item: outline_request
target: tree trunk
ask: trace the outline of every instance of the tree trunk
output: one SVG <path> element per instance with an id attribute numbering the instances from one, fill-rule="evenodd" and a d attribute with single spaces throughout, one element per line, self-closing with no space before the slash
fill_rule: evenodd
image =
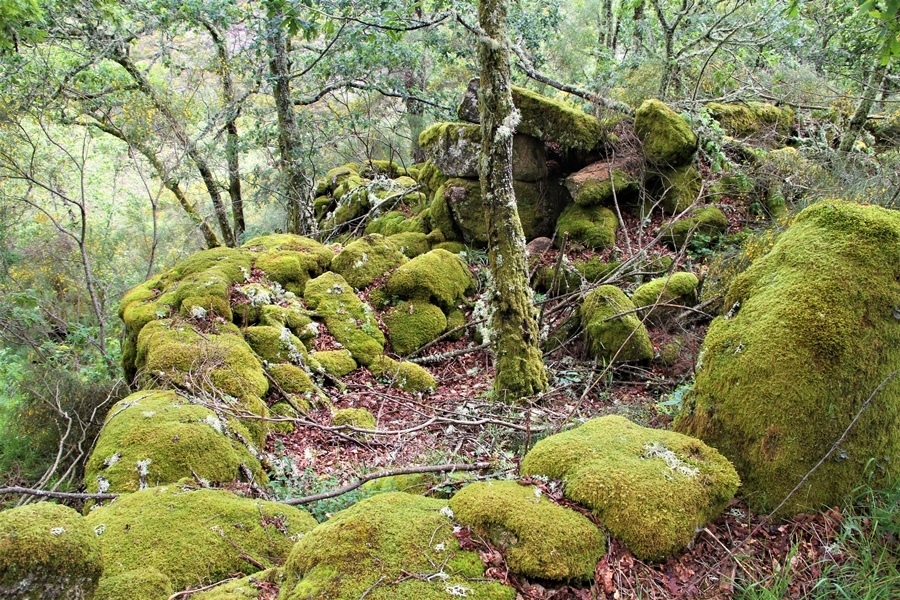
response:
<path id="1" fill-rule="evenodd" d="M 852 150 L 857 139 L 865 124 L 888 68 L 889 61 L 882 60 L 880 52 L 876 59 L 876 63 L 871 72 L 856 110 L 851 119 L 847 131 L 841 139 L 839 150 L 846 153 Z"/>
<path id="2" fill-rule="evenodd" d="M 287 218 L 286 229 L 290 233 L 314 237 L 318 231 L 312 204 L 312 182 L 303 169 L 301 159 L 302 142 L 291 96 L 290 79 L 290 66 L 287 43 L 282 27 L 284 16 L 282 6 L 272 3 L 267 30 L 267 41 L 270 57 L 270 67 L 274 85 L 273 91 L 278 121 L 279 137 L 280 168 L 285 179 L 285 196 L 287 208 Z"/>
<path id="3" fill-rule="evenodd" d="M 482 141 L 482 154 L 480 158 L 480 181 L 488 228 L 489 267 L 494 280 L 491 295 L 491 342 L 495 357 L 495 376 L 493 390 L 498 400 L 511 401 L 547 390 L 548 381 L 539 346 L 539 334 L 531 289 L 529 288 L 524 236 L 517 210 L 512 181 L 512 142 L 519 115 L 512 102 L 510 76 L 509 51 L 506 24 L 508 0 L 480 0 L 478 5 L 480 25 L 484 32 L 479 41 L 479 58 L 481 66 L 480 109 Z"/>

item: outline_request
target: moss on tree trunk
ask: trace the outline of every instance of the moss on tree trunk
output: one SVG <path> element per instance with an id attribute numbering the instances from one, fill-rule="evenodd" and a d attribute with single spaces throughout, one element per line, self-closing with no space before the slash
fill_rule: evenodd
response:
<path id="1" fill-rule="evenodd" d="M 479 42 L 479 56 L 481 67 L 480 109 L 482 140 L 482 150 L 480 168 L 482 194 L 488 227 L 489 266 L 494 280 L 491 302 L 493 310 L 491 324 L 496 373 L 494 383 L 494 392 L 498 398 L 510 401 L 547 389 L 547 377 L 539 347 L 539 334 L 531 290 L 528 284 L 525 240 L 515 201 L 512 176 L 512 142 L 519 116 L 513 104 L 511 92 L 509 54 L 506 26 L 507 0 L 479 0 L 479 20 L 483 33 Z"/>

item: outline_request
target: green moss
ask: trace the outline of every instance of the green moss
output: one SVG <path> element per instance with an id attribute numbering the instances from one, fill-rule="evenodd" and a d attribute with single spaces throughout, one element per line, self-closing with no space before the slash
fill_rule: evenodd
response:
<path id="1" fill-rule="evenodd" d="M 464 252 L 469 248 L 461 242 L 453 241 L 445 241 L 433 245 L 431 250 L 444 250 L 451 253 L 451 254 L 458 255 L 463 252 Z"/>
<path id="2" fill-rule="evenodd" d="M 261 307 L 259 322 L 260 325 L 280 328 L 287 327 L 296 336 L 302 341 L 308 340 L 315 337 L 315 332 L 310 326 L 312 319 L 300 309 L 298 302 L 297 307 L 274 305 L 266 305 Z"/>
<path id="3" fill-rule="evenodd" d="M 110 410 L 94 449 L 86 465 L 84 479 L 88 492 L 107 491 L 111 493 L 133 492 L 139 489 L 141 480 L 140 470 L 144 470 L 143 478 L 146 486 L 166 485 L 194 475 L 213 483 L 226 483 L 243 477 L 242 465 L 247 467 L 261 483 L 268 480 L 259 462 L 235 436 L 235 431 L 247 440 L 251 437 L 247 430 L 234 419 L 225 421 L 208 407 L 195 404 L 171 391 L 142 391 L 132 394 L 114 405 Z"/>
<path id="4" fill-rule="evenodd" d="M 487 244 L 487 226 L 479 181 L 475 179 L 452 178 L 446 181 L 444 185 L 436 192 L 430 213 L 433 228 L 440 230 L 447 240 L 460 239 L 467 244 L 483 247 Z"/>
<path id="5" fill-rule="evenodd" d="M 330 351 L 322 351 L 316 352 L 312 355 L 321 365 L 327 373 L 336 377 L 342 377 L 348 374 L 357 368 L 357 364 L 348 350 L 334 350 Z"/>
<path id="6" fill-rule="evenodd" d="M 479 126 L 465 123 L 449 123 L 445 122 L 435 124 L 422 131 L 419 137 L 419 144 L 428 159 L 444 173 L 452 177 L 459 177 L 478 178 L 478 162 L 481 150 L 481 134 Z"/>
<path id="7" fill-rule="evenodd" d="M 268 591 L 272 588 L 272 584 L 279 584 L 283 577 L 280 569 L 272 568 L 252 575 L 224 583 L 209 590 L 196 593 L 189 596 L 193 600 L 253 600 L 261 597 L 270 598 Z"/>
<path id="8" fill-rule="evenodd" d="M 640 559 L 661 560 L 689 544 L 696 531 L 718 515 L 728 504 L 740 482 L 732 465 L 714 449 L 695 439 L 673 432 L 640 427 L 619 416 L 609 416 L 589 421 L 574 429 L 539 441 L 522 461 L 522 474 L 543 476 L 564 481 L 566 497 L 591 509 L 607 529 Z"/>
<path id="9" fill-rule="evenodd" d="M 356 428 L 373 430 L 376 429 L 376 420 L 373 414 L 366 409 L 362 408 L 346 408 L 333 411 L 332 424 L 336 426 L 346 425 L 351 426 Z"/>
<path id="10" fill-rule="evenodd" d="M 657 166 L 677 167 L 689 164 L 692 160 L 698 144 L 698 139 L 683 118 L 659 100 L 647 100 L 640 106 L 635 115 L 634 128 L 643 145 L 643 153 L 648 162 Z"/>
<path id="11" fill-rule="evenodd" d="M 565 208 L 557 221 L 556 228 L 556 235 L 557 243 L 560 243 L 565 233 L 569 242 L 580 244 L 589 248 L 600 249 L 610 248 L 615 245 L 616 237 L 616 230 L 619 225 L 618 220 L 613 212 L 609 208 L 597 206 L 586 207 L 573 204 Z"/>
<path id="12" fill-rule="evenodd" d="M 439 307 L 427 302 L 413 301 L 399 304 L 383 317 L 394 352 L 401 355 L 408 355 L 425 344 L 434 340 L 444 333 L 447 327 L 447 319 Z"/>
<path id="13" fill-rule="evenodd" d="M 424 368 L 414 363 L 404 361 L 399 362 L 386 356 L 380 356 L 368 366 L 371 372 L 376 376 L 407 392 L 426 392 L 433 391 L 438 386 L 435 378 Z"/>
<path id="14" fill-rule="evenodd" d="M 331 269 L 342 276 L 351 285 L 355 288 L 360 289 L 367 287 L 376 279 L 404 264 L 408 259 L 381 235 L 371 234 L 351 242 L 332 261 Z"/>
<path id="15" fill-rule="evenodd" d="M 292 334 L 289 329 L 283 327 L 261 326 L 252 326 L 242 329 L 243 337 L 256 354 L 264 361 L 268 363 L 283 363 L 290 362 L 296 364 L 305 364 L 307 352 L 301 340 Z"/>
<path id="16" fill-rule="evenodd" d="M 657 357 L 658 362 L 663 365 L 669 367 L 674 366 L 680 357 L 684 347 L 684 339 L 680 337 L 676 337 L 669 341 L 664 343 L 661 347 Z"/>
<path id="17" fill-rule="evenodd" d="M 152 567 L 169 577 L 176 590 L 187 586 L 219 581 L 233 573 L 254 568 L 241 556 L 248 556 L 265 565 L 274 565 L 284 560 L 297 537 L 313 528 L 317 523 L 308 513 L 283 504 L 241 498 L 222 490 L 183 491 L 173 487 L 150 489 L 121 496 L 111 504 L 91 511 L 85 519 L 98 535 L 105 564 L 104 577 L 114 576 L 141 568 Z"/>
<path id="18" fill-rule="evenodd" d="M 304 296 L 308 306 L 323 318 L 330 334 L 349 351 L 357 362 L 363 365 L 368 365 L 383 352 L 385 340 L 371 308 L 359 299 L 345 279 L 336 273 L 328 272 L 308 282 Z"/>
<path id="19" fill-rule="evenodd" d="M 591 206 L 611 204 L 615 197 L 620 198 L 637 190 L 637 184 L 628 173 L 620 169 L 612 170 L 612 177 L 608 177 L 604 180 L 596 180 L 588 181 L 581 185 L 574 197 L 575 203 L 582 206 Z"/>
<path id="20" fill-rule="evenodd" d="M 54 600 L 58 598 L 92 598 L 103 568 L 100 547 L 90 526 L 80 514 L 69 507 L 43 502 L 0 512 L 0 596 L 7 598 L 18 598 L 40 600 Z"/>
<path id="21" fill-rule="evenodd" d="M 588 518 L 575 511 L 552 503 L 535 486 L 524 486 L 515 481 L 476 482 L 465 487 L 451 499 L 450 504 L 456 518 L 461 524 L 472 527 L 478 535 L 488 538 L 502 553 L 513 573 L 535 578 L 562 581 L 585 580 L 593 578 L 595 566 L 606 551 L 605 536 Z"/>
<path id="22" fill-rule="evenodd" d="M 286 289 L 297 294 L 302 294 L 306 281 L 312 277 L 316 277 L 328 269 L 334 254 L 330 248 L 312 239 L 288 234 L 272 234 L 253 238 L 242 246 L 255 254 L 254 266 L 265 272 L 270 279 L 279 283 Z"/>
<path id="23" fill-rule="evenodd" d="M 425 186 L 425 190 L 429 197 L 434 197 L 435 193 L 444 183 L 449 178 L 433 163 L 427 160 L 421 167 L 417 181 L 421 185 Z"/>
<path id="24" fill-rule="evenodd" d="M 397 269 L 388 279 L 385 286 L 387 292 L 400 298 L 429 300 L 446 311 L 456 308 L 465 301 L 465 296 L 473 291 L 475 282 L 465 263 L 459 256 L 442 249 L 436 249 L 414 258 Z"/>
<path id="25" fill-rule="evenodd" d="M 150 322 L 142 329 L 137 341 L 136 365 L 139 370 L 138 380 L 140 385 L 184 386 L 188 382 L 203 389 L 214 390 L 238 398 L 249 395 L 262 396 L 267 391 L 268 385 L 261 364 L 235 327 L 229 324 L 221 325 L 216 332 L 198 332 L 186 323 L 170 320 L 163 320 Z"/>
<path id="26" fill-rule="evenodd" d="M 658 306 L 654 305 L 670 303 L 692 306 L 696 303 L 696 292 L 699 285 L 699 279 L 693 273 L 681 272 L 671 273 L 671 275 L 654 279 L 638 287 L 632 295 L 631 300 L 637 308 L 650 307 L 640 312 L 643 316 L 656 322 L 663 320 L 678 313 L 681 309 Z"/>
<path id="27" fill-rule="evenodd" d="M 386 236 L 391 236 L 404 233 L 427 233 L 427 228 L 424 218 L 420 215 L 409 217 L 404 213 L 399 211 L 391 211 L 375 219 L 368 224 L 365 230 L 366 234 L 377 233 Z"/>
<path id="28" fill-rule="evenodd" d="M 684 248 L 694 234 L 698 234 L 709 237 L 711 241 L 715 240 L 726 231 L 729 225 L 727 218 L 719 208 L 710 206 L 697 210 L 690 216 L 665 225 L 662 229 L 663 239 L 667 244 L 676 249 Z"/>
<path id="29" fill-rule="evenodd" d="M 279 387 L 285 392 L 291 394 L 304 394 L 314 392 L 316 389 L 308 374 L 301 368 L 291 364 L 277 364 L 269 366 L 268 373 Z"/>
<path id="30" fill-rule="evenodd" d="M 767 512 L 776 507 L 826 453 L 847 428 L 864 401 L 900 364 L 900 330 L 896 316 L 900 300 L 900 218 L 896 211 L 835 201 L 822 201 L 802 211 L 792 226 L 778 237 L 772 249 L 735 278 L 725 299 L 724 316 L 712 321 L 699 358 L 695 385 L 675 423 L 677 429 L 697 436 L 716 447 L 734 462 L 744 482 L 744 491 L 753 510 Z M 793 514 L 836 505 L 861 484 L 876 486 L 886 479 L 900 475 L 900 382 L 895 380 L 880 390 L 841 444 L 839 451 L 821 466 L 785 505 L 780 514 Z"/>
<path id="31" fill-rule="evenodd" d="M 702 177 L 697 169 L 690 165 L 686 165 L 655 175 L 651 186 L 659 200 L 661 207 L 666 214 L 678 214 L 685 210 L 699 199 L 703 184 Z"/>
<path id="32" fill-rule="evenodd" d="M 447 315 L 447 325 L 446 332 L 450 332 L 456 330 L 453 334 L 449 335 L 447 339 L 454 341 L 460 340 L 465 333 L 465 329 L 460 329 L 467 324 L 466 314 L 461 309 L 452 309 Z"/>
<path id="33" fill-rule="evenodd" d="M 653 349 L 646 328 L 634 311 L 635 306 L 620 289 L 611 285 L 602 285 L 588 294 L 580 310 L 581 319 L 591 353 L 595 356 L 608 360 L 624 361 L 635 360 L 647 360 L 653 357 Z"/>
<path id="34" fill-rule="evenodd" d="M 609 275 L 619 267 L 621 263 L 617 261 L 605 262 L 597 257 L 593 257 L 586 260 L 579 260 L 573 261 L 573 267 L 584 279 L 590 283 L 597 283 Z"/>
<path id="35" fill-rule="evenodd" d="M 104 577 L 100 580 L 94 600 L 121 600 L 125 598 L 132 600 L 164 600 L 170 597 L 174 591 L 170 578 L 153 567 L 147 567 L 125 572 L 119 575 Z"/>
<path id="36" fill-rule="evenodd" d="M 430 239 L 427 234 L 415 232 L 393 234 L 385 239 L 386 242 L 397 251 L 409 258 L 413 258 L 426 253 L 431 249 Z M 443 235 L 439 237 L 443 240 Z"/>
<path id="37" fill-rule="evenodd" d="M 232 282 L 243 281 L 245 273 L 249 272 L 251 265 L 251 257 L 241 249 L 221 247 L 195 253 L 186 259 L 180 262 L 167 273 L 162 276 L 161 281 L 164 287 L 168 288 L 175 282 L 181 281 L 191 275 L 214 269 L 225 278 Z"/>
<path id="38" fill-rule="evenodd" d="M 742 104 L 733 104 L 711 103 L 707 104 L 706 108 L 710 114 L 730 135 L 738 137 L 746 137 L 758 133 L 767 126 L 782 135 L 789 135 L 794 122 L 794 111 L 788 107 L 779 107 L 769 104 L 757 102 L 749 102 Z"/>
<path id="39" fill-rule="evenodd" d="M 578 109 L 572 108 L 558 101 L 521 87 L 512 86 L 513 101 L 521 116 L 517 132 L 535 137 L 545 142 L 557 143 L 565 151 L 571 150 L 590 151 L 599 148 L 607 141 L 608 135 L 602 122 Z"/>
<path id="40" fill-rule="evenodd" d="M 392 161 L 386 160 L 369 160 L 361 163 L 359 172 L 361 176 L 369 178 L 379 175 L 392 179 L 407 176 L 407 169 Z"/>
<path id="41" fill-rule="evenodd" d="M 147 281 L 136 286 L 125 293 L 120 302 L 118 312 L 118 316 L 124 320 L 126 309 L 133 304 L 144 304 L 148 301 L 154 299 L 159 295 L 160 291 L 158 288 L 161 282 L 157 279 Z"/>
<path id="42" fill-rule="evenodd" d="M 299 600 L 309 598 L 331 598 L 335 600 L 357 600 L 365 594 L 368 600 L 442 599 L 451 597 L 449 590 L 456 590 L 457 595 L 486 600 L 513 600 L 515 591 L 500 584 L 481 580 L 483 566 L 475 553 L 461 551 L 453 532 L 453 522 L 440 510 L 447 506 L 447 502 L 403 493 L 387 493 L 374 496 L 338 513 L 308 534 L 295 545 L 285 566 L 285 579 L 280 596 L 281 600 Z M 417 578 L 403 577 L 405 573 L 430 573 L 443 572 L 447 577 Z"/>

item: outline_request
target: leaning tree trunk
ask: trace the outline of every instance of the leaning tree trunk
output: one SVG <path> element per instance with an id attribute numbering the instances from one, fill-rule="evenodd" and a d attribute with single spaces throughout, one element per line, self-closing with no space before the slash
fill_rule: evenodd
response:
<path id="1" fill-rule="evenodd" d="M 886 74 L 889 62 L 885 60 L 879 54 L 876 58 L 876 63 L 871 73 L 856 110 L 851 118 L 847 131 L 841 139 L 839 150 L 846 153 L 852 150 L 858 137 L 862 131 Z"/>
<path id="2" fill-rule="evenodd" d="M 539 333 L 532 295 L 528 282 L 524 234 L 517 211 L 512 178 L 512 142 L 519 115 L 512 102 L 510 76 L 509 50 L 506 26 L 507 0 L 479 0 L 479 20 L 483 33 L 479 42 L 479 57 L 481 65 L 480 109 L 482 142 L 482 153 L 480 159 L 480 181 L 488 228 L 489 267 L 493 278 L 491 305 L 493 311 L 490 324 L 492 346 L 495 356 L 494 393 L 498 399 L 512 401 L 547 389 L 548 382 L 539 347 Z"/>

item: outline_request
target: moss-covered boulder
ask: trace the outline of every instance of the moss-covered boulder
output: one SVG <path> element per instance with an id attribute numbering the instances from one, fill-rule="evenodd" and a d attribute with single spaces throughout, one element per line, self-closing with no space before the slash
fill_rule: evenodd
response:
<path id="1" fill-rule="evenodd" d="M 426 234 L 417 232 L 404 232 L 388 236 L 385 241 L 396 250 L 408 258 L 413 258 L 431 250 L 432 243 L 438 243 L 444 241 L 443 235 L 438 231 L 430 234 Z"/>
<path id="2" fill-rule="evenodd" d="M 323 318 L 331 335 L 350 352 L 354 360 L 363 365 L 368 365 L 378 356 L 382 354 L 385 341 L 384 335 L 380 330 L 373 310 L 357 296 L 344 278 L 333 272 L 328 272 L 308 282 L 304 295 L 307 305 Z"/>
<path id="3" fill-rule="evenodd" d="M 121 600 L 125 598 L 132 600 L 167 600 L 174 591 L 170 578 L 154 567 L 145 567 L 112 576 L 101 578 L 93 600 Z"/>
<path id="4" fill-rule="evenodd" d="M 765 513 L 775 508 L 839 439 L 863 405 L 890 373 L 900 367 L 900 213 L 877 207 L 832 201 L 818 203 L 802 211 L 792 226 L 776 240 L 774 247 L 734 280 L 725 298 L 725 315 L 713 321 L 699 356 L 695 385 L 674 425 L 678 430 L 704 439 L 733 461 L 744 482 L 743 489 L 752 508 Z M 836 451 L 791 498 L 781 512 L 785 515 L 837 505 L 872 473 L 872 486 L 900 474 L 900 384 L 896 379 L 879 390 Z"/>
<path id="5" fill-rule="evenodd" d="M 446 311 L 450 311 L 465 302 L 466 295 L 474 291 L 475 281 L 466 264 L 459 256 L 442 249 L 436 249 L 411 260 L 400 267 L 386 280 L 385 291 L 402 299 L 427 301 L 437 305 Z"/>
<path id="6" fill-rule="evenodd" d="M 521 467 L 523 474 L 544 476 L 564 481 L 566 497 L 591 509 L 607 529 L 640 559 L 661 560 L 686 546 L 694 537 L 696 531 L 718 515 L 730 501 L 740 482 L 732 465 L 714 449 L 696 439 L 673 432 L 640 427 L 619 416 L 607 416 L 589 421 L 574 429 L 542 440 L 524 457 Z"/>
<path id="7" fill-rule="evenodd" d="M 674 249 L 679 249 L 688 244 L 694 235 L 702 235 L 710 241 L 716 240 L 728 229 L 729 223 L 722 210 L 714 206 L 708 206 L 695 211 L 689 216 L 666 224 L 662 227 L 663 240 Z"/>
<path id="8" fill-rule="evenodd" d="M 376 421 L 375 417 L 371 412 L 364 408 L 348 408 L 344 409 L 339 409 L 334 411 L 332 417 L 332 424 L 336 426 L 346 425 L 357 428 L 373 430 L 376 429 Z"/>
<path id="9" fill-rule="evenodd" d="M 588 152 L 598 149 L 611 139 L 601 121 L 577 109 L 538 93 L 516 86 L 512 86 L 512 99 L 521 116 L 516 131 L 534 137 L 546 142 L 558 144 L 563 151 L 577 151 Z M 461 120 L 476 123 L 480 121 L 477 96 L 480 85 L 479 79 L 470 80 L 466 93 L 456 113 Z"/>
<path id="10" fill-rule="evenodd" d="M 299 295 L 302 294 L 306 281 L 311 278 L 316 277 L 328 269 L 334 254 L 330 248 L 314 240 L 300 236 L 285 234 L 271 234 L 254 238 L 243 245 L 254 256 L 254 266 L 264 272 L 270 280 L 277 282 L 287 290 Z"/>
<path id="11" fill-rule="evenodd" d="M 441 309 L 437 306 L 428 302 L 418 301 L 400 303 L 384 315 L 383 319 L 388 331 L 390 342 L 395 353 L 402 355 L 408 355 L 425 344 L 434 340 L 444 333 L 447 327 L 447 319 Z"/>
<path id="12" fill-rule="evenodd" d="M 400 210 L 393 210 L 373 219 L 366 225 L 365 232 L 367 234 L 377 233 L 386 236 L 390 236 L 401 233 L 427 233 L 428 229 L 423 216 L 419 214 L 410 217 L 404 212 Z"/>
<path id="13" fill-rule="evenodd" d="M 99 539 L 104 561 L 104 578 L 117 576 L 134 570 L 151 567 L 169 577 L 175 589 L 219 581 L 236 572 L 257 569 L 244 558 L 249 557 L 257 563 L 269 566 L 280 564 L 286 557 L 296 539 L 313 528 L 317 523 L 309 514 L 288 505 L 240 498 L 229 492 L 218 490 L 183 491 L 174 487 L 160 487 L 123 495 L 108 505 L 91 511 L 85 518 Z"/>
<path id="14" fill-rule="evenodd" d="M 332 260 L 331 270 L 341 275 L 352 286 L 357 289 L 365 288 L 378 278 L 408 261 L 407 257 L 399 251 L 381 235 L 375 234 L 369 234 L 350 243 Z"/>
<path id="15" fill-rule="evenodd" d="M 139 391 L 121 400 L 111 408 L 85 469 L 85 484 L 89 493 L 101 492 L 118 493 L 134 492 L 143 487 L 164 485 L 195 476 L 212 483 L 226 483 L 244 477 L 244 468 L 250 471 L 258 482 L 265 483 L 267 478 L 259 462 L 241 440 L 249 441 L 253 436 L 235 419 L 229 419 L 172 391 Z"/>
<path id="16" fill-rule="evenodd" d="M 653 174 L 648 185 L 654 200 L 658 202 L 664 213 L 668 215 L 678 214 L 685 210 L 700 199 L 703 188 L 702 176 L 696 168 L 690 165 L 667 170 Z"/>
<path id="17" fill-rule="evenodd" d="M 696 303 L 699 280 L 697 276 L 692 273 L 684 272 L 677 272 L 670 275 L 654 279 L 636 288 L 631 298 L 634 305 L 639 308 L 645 308 L 640 313 L 655 323 L 662 323 L 682 310 L 677 307 L 666 307 L 660 305 L 667 304 L 673 304 L 685 306 L 692 306 Z"/>
<path id="18" fill-rule="evenodd" d="M 191 595 L 192 600 L 254 600 L 260 598 L 275 599 L 270 594 L 277 589 L 283 578 L 281 570 L 277 568 L 272 568 L 249 576 L 229 581 L 208 590 L 202 591 Z"/>
<path id="19" fill-rule="evenodd" d="M 614 202 L 624 203 L 632 201 L 639 188 L 638 182 L 635 177 L 630 174 L 629 170 L 633 169 L 633 160 L 629 158 L 615 159 L 595 162 L 568 176 L 565 181 L 565 185 L 576 204 L 583 206 L 613 205 Z"/>
<path id="20" fill-rule="evenodd" d="M 588 293 L 579 311 L 589 349 L 592 355 L 608 360 L 622 361 L 649 360 L 654 354 L 647 329 L 635 311 L 635 306 L 619 288 L 611 285 L 603 285 Z"/>
<path id="21" fill-rule="evenodd" d="M 335 377 L 342 377 L 348 374 L 357 368 L 357 364 L 349 350 L 343 349 L 341 350 L 321 351 L 313 353 L 312 355 L 327 373 Z"/>
<path id="22" fill-rule="evenodd" d="M 531 578 L 562 581 L 591 580 L 597 563 L 606 551 L 605 535 L 586 517 L 576 511 L 556 505 L 545 497 L 538 487 L 524 486 L 514 481 L 474 482 L 461 490 L 449 501 L 455 517 L 461 524 L 471 527 L 479 535 L 485 537 L 500 550 L 512 572 Z"/>
<path id="23" fill-rule="evenodd" d="M 426 157 L 445 174 L 450 177 L 478 178 L 478 166 L 481 150 L 481 132 L 479 126 L 465 123 L 438 123 L 421 132 L 419 139 L 419 143 Z M 547 176 L 545 145 L 535 138 L 520 134 L 513 137 L 513 179 L 521 181 L 536 181 Z"/>
<path id="24" fill-rule="evenodd" d="M 644 102 L 635 113 L 634 129 L 641 142 L 645 158 L 651 164 L 657 166 L 677 167 L 690 164 L 697 149 L 698 139 L 686 121 L 661 101 L 651 99 Z"/>
<path id="25" fill-rule="evenodd" d="M 761 132 L 766 129 L 782 137 L 789 135 L 793 126 L 795 117 L 794 112 L 790 107 L 778 107 L 774 105 L 760 102 L 753 101 L 739 104 L 708 103 L 706 108 L 710 115 L 719 122 L 723 129 L 731 135 L 737 137 L 747 137 Z"/>
<path id="26" fill-rule="evenodd" d="M 244 328 L 241 332 L 245 340 L 262 361 L 269 363 L 284 363 L 305 364 L 307 353 L 306 349 L 301 340 L 292 334 L 290 329 L 286 327 L 269 326 L 259 325 Z"/>
<path id="27" fill-rule="evenodd" d="M 371 600 L 443 599 L 455 596 L 486 600 L 513 600 L 516 590 L 482 579 L 484 568 L 477 553 L 462 551 L 453 533 L 453 523 L 446 501 L 396 492 L 376 495 L 338 513 L 302 538 L 294 547 L 284 568 L 285 578 L 278 600 L 298 600 L 310 598 L 331 598 L 335 600 L 357 600 L 364 595 Z M 439 575 L 428 577 L 403 577 L 408 573 Z"/>
<path id="28" fill-rule="evenodd" d="M 380 356 L 368 366 L 370 371 L 378 378 L 407 392 L 430 392 L 437 388 L 437 383 L 434 377 L 424 368 L 417 364 L 406 361 L 399 362 L 387 356 Z"/>
<path id="29" fill-rule="evenodd" d="M 138 337 L 135 365 L 139 369 L 137 380 L 142 387 L 183 387 L 187 384 L 238 398 L 250 396 L 262 397 L 269 387 L 260 362 L 237 328 L 231 324 L 220 324 L 207 331 L 200 331 L 189 322 L 167 319 L 152 322 L 143 327 Z"/>
<path id="30" fill-rule="evenodd" d="M 316 388 L 309 375 L 304 369 L 289 363 L 283 363 L 269 366 L 268 372 L 275 384 L 285 393 L 302 395 L 314 393 Z"/>
<path id="31" fill-rule="evenodd" d="M 603 206 L 591 206 L 587 207 L 573 204 L 563 210 L 556 223 L 556 236 L 557 244 L 561 243 L 565 234 L 569 242 L 580 244 L 588 248 L 599 249 L 611 248 L 615 245 L 616 233 L 619 223 L 613 211 Z"/>
<path id="32" fill-rule="evenodd" d="M 70 508 L 47 502 L 43 502 L 0 512 L 0 597 L 19 600 L 90 600 L 93 596 L 103 569 L 100 545 L 88 522 L 77 512 Z"/>

